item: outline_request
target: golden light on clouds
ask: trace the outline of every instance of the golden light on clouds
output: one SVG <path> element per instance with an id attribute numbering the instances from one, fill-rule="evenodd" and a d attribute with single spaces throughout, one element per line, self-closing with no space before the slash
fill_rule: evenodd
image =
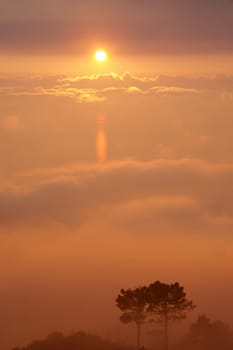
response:
<path id="1" fill-rule="evenodd" d="M 95 57 L 98 62 L 102 62 L 106 61 L 107 57 L 107 55 L 105 51 L 103 50 L 98 50 L 97 52 L 96 50 Z"/>

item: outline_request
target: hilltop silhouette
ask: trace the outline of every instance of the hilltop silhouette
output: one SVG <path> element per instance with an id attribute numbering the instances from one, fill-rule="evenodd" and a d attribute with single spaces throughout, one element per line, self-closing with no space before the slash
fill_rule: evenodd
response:
<path id="1" fill-rule="evenodd" d="M 86 333 L 82 331 L 80 331 L 73 334 L 65 336 L 62 332 L 55 332 L 50 334 L 46 339 L 42 340 L 36 340 L 31 343 L 25 347 L 20 348 L 18 347 L 13 348 L 12 350 L 132 350 L 132 348 L 122 345 L 112 343 L 103 339 L 98 336 Z"/>

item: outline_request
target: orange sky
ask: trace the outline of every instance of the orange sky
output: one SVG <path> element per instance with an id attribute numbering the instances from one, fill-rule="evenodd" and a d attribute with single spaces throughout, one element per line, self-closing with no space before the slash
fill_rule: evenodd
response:
<path id="1" fill-rule="evenodd" d="M 233 268 L 233 195 L 232 178 L 233 174 L 232 135 L 233 125 L 232 16 L 232 3 L 228 1 L 159 1 L 120 1 L 111 5 L 104 0 L 80 3 L 65 0 L 40 2 L 24 0 L 20 3 L 0 0 L 0 153 L 1 161 L 0 184 L 0 278 L 0 327 L 2 331 L 0 347 L 8 348 L 24 344 L 55 330 L 67 332 L 83 329 L 115 337 L 119 313 L 114 305 L 115 298 L 121 287 L 133 287 L 159 279 L 164 282 L 180 281 L 197 307 L 189 321 L 201 314 L 233 324 L 230 306 L 233 290 L 232 276 Z M 107 49 L 108 61 L 100 64 L 94 60 L 95 50 L 100 47 Z M 122 324 L 121 333 L 124 340 L 127 334 Z"/>

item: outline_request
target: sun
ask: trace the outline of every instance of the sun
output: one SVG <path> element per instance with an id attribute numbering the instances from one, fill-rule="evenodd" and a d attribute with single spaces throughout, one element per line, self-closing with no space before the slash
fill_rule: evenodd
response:
<path id="1" fill-rule="evenodd" d="M 97 52 L 96 50 L 95 57 L 98 62 L 102 62 L 106 61 L 107 57 L 107 56 L 106 52 L 102 50 L 98 50 Z"/>

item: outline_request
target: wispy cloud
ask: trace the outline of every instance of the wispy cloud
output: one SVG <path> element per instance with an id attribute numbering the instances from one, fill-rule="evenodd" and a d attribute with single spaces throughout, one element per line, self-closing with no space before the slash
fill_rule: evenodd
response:
<path id="1" fill-rule="evenodd" d="M 233 76 L 218 76 L 211 78 L 204 77 L 192 78 L 177 76 L 158 76 L 152 77 L 136 76 L 130 73 L 125 73 L 121 75 L 116 73 L 110 73 L 108 74 L 102 74 L 86 76 L 63 77 L 59 76 L 55 76 L 48 78 L 38 77 L 34 77 L 11 79 L 7 79 L 3 77 L 0 80 L 0 94 L 4 95 L 23 96 L 40 96 L 45 95 L 57 97 L 66 97 L 75 98 L 78 102 L 83 103 L 103 102 L 115 93 L 121 95 L 127 93 L 133 94 L 150 95 L 165 96 L 169 94 L 179 95 L 209 93 L 228 96 L 232 93 L 233 85 Z"/>

